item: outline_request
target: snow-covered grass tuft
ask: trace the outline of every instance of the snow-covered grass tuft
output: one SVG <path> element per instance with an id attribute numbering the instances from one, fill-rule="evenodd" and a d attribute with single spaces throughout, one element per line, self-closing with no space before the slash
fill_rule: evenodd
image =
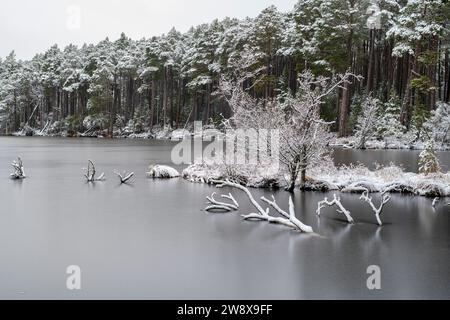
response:
<path id="1" fill-rule="evenodd" d="M 180 177 L 180 173 L 175 169 L 171 167 L 162 165 L 150 165 L 148 173 L 147 171 L 147 175 L 149 178 L 160 179 L 168 179 Z"/>

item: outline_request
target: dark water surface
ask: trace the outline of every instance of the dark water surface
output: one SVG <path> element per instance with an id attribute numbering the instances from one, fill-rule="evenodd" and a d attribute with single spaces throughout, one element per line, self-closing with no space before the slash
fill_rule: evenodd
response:
<path id="1" fill-rule="evenodd" d="M 202 211 L 205 205 L 205 197 L 216 190 L 209 186 L 190 183 L 181 179 L 166 181 L 154 181 L 145 178 L 145 170 L 150 163 L 170 164 L 171 142 L 75 139 L 17 138 L 1 137 L 0 146 L 0 298 L 13 299 L 116 299 L 307 299 L 366 298 L 370 299 L 393 298 L 450 298 L 450 207 L 439 206 L 434 211 L 428 198 L 394 195 L 384 214 L 385 227 L 378 227 L 372 214 L 356 195 L 342 195 L 342 201 L 358 221 L 356 225 L 347 225 L 340 215 L 326 208 L 320 220 L 315 214 L 317 204 L 326 194 L 297 192 L 294 199 L 298 217 L 316 231 L 318 235 L 306 235 L 287 230 L 281 226 L 242 221 L 238 215 L 254 211 L 243 194 L 232 190 L 241 205 L 240 214 L 208 214 Z M 407 151 L 338 151 L 336 155 L 337 162 L 346 163 L 360 161 L 367 163 L 397 161 L 413 171 L 417 153 Z M 98 171 L 107 173 L 108 181 L 86 185 L 81 175 L 87 159 L 95 160 Z M 66 290 L 66 267 L 78 264 L 82 270 L 82 291 Z M 30 178 L 20 182 L 9 180 L 10 163 L 17 155 L 21 155 Z M 382 291 L 369 291 L 366 286 L 368 265 L 380 265 L 382 274 Z M 112 173 L 114 169 L 136 171 L 132 185 L 119 186 L 117 179 Z M 287 210 L 289 194 L 275 191 L 278 203 Z M 271 190 L 253 190 L 255 197 L 272 195 Z M 440 159 L 449 163 L 449 153 L 442 153 Z"/>

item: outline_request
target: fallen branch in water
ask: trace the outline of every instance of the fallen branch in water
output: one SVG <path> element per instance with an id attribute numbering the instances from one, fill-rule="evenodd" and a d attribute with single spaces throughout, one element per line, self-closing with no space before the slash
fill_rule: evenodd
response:
<path id="1" fill-rule="evenodd" d="M 266 221 L 270 223 L 277 223 L 302 232 L 309 233 L 313 232 L 312 228 L 303 224 L 296 218 L 294 205 L 291 197 L 290 196 L 289 209 L 289 214 L 282 210 L 278 205 L 273 196 L 273 201 L 270 201 L 263 197 L 262 196 L 261 200 L 267 203 L 274 208 L 277 212 L 281 214 L 284 218 L 280 217 L 276 217 L 270 216 L 268 207 L 265 211 L 258 202 L 254 198 L 249 189 L 241 185 L 227 180 L 223 181 L 212 180 L 211 182 L 215 184 L 218 188 L 222 188 L 226 186 L 238 189 L 246 193 L 249 199 L 253 206 L 257 209 L 257 213 L 251 213 L 247 215 L 242 216 L 244 220 L 253 220 Z"/>
<path id="2" fill-rule="evenodd" d="M 88 182 L 104 181 L 105 179 L 105 175 L 103 172 L 100 176 L 96 177 L 95 178 L 96 172 L 95 166 L 93 162 L 94 161 L 88 160 L 88 167 L 86 170 L 85 168 L 86 172 L 84 175 Z"/>
<path id="3" fill-rule="evenodd" d="M 11 179 L 18 180 L 25 179 L 26 177 L 24 170 L 23 163 L 20 157 L 18 157 L 16 161 L 15 159 L 11 164 L 14 169 L 14 172 L 10 174 Z"/>
<path id="4" fill-rule="evenodd" d="M 222 202 L 215 200 L 214 196 L 215 197 L 216 193 L 213 193 L 210 197 L 206 197 L 208 201 L 207 204 L 211 204 L 206 208 L 205 207 L 205 211 L 225 211 L 227 212 L 234 211 L 238 210 L 239 206 L 237 202 L 231 194 L 227 195 L 222 195 L 222 198 L 226 198 L 232 201 L 233 203 L 234 204 Z"/>
<path id="5" fill-rule="evenodd" d="M 383 194 L 382 197 L 380 206 L 377 208 L 374 204 L 372 200 L 372 197 L 369 197 L 369 191 L 365 191 L 360 198 L 362 200 L 368 203 L 371 207 L 375 214 L 377 221 L 380 226 L 384 225 L 383 224 L 380 217 L 382 213 L 384 206 L 391 200 L 390 196 Z"/>
<path id="6" fill-rule="evenodd" d="M 316 212 L 319 217 L 321 213 L 321 209 L 325 208 L 325 206 L 330 206 L 328 207 L 337 206 L 339 209 L 336 211 L 343 214 L 346 216 L 348 223 L 354 224 L 354 220 L 351 215 L 350 211 L 349 211 L 342 205 L 340 197 L 337 197 L 335 193 L 334 196 L 334 200 L 332 201 L 328 201 L 328 197 L 318 203 L 318 208 Z"/>
<path id="7" fill-rule="evenodd" d="M 273 202 L 263 197 L 260 199 L 265 202 L 271 206 L 279 213 L 286 218 L 286 222 L 289 221 L 289 226 L 291 223 L 294 227 L 294 229 L 298 229 L 306 233 L 311 233 L 314 231 L 311 227 L 304 224 L 299 220 L 296 218 L 295 213 L 295 208 L 293 203 L 292 196 L 290 197 L 289 202 L 289 214 L 280 208 L 278 204 L 277 204 L 274 196 L 272 195 Z M 281 224 L 286 224 L 284 220 Z M 271 218 L 274 219 L 279 219 L 277 218 Z"/>
<path id="8" fill-rule="evenodd" d="M 125 170 L 122 174 L 115 170 L 114 172 L 119 178 L 121 182 L 121 184 L 125 184 L 126 183 L 134 176 L 134 172 L 128 173 Z"/>

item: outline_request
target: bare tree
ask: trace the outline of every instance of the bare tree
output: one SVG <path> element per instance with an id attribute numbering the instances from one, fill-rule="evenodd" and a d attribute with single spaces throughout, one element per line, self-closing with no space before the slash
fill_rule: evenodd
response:
<path id="1" fill-rule="evenodd" d="M 296 182 L 299 175 L 302 188 L 306 181 L 306 172 L 309 167 L 323 160 L 328 151 L 328 144 L 331 138 L 330 127 L 334 122 L 328 122 L 321 119 L 320 108 L 325 98 L 338 89 L 344 84 L 349 82 L 352 77 L 360 79 L 349 73 L 338 75 L 332 78 L 316 77 L 308 70 L 301 74 L 298 81 L 299 88 L 295 96 L 288 94 L 281 100 L 256 99 L 243 89 L 242 85 L 248 77 L 255 78 L 255 72 L 242 72 L 238 74 L 243 78 L 232 81 L 222 79 L 220 90 L 228 102 L 233 112 L 233 116 L 227 125 L 236 129 L 253 129 L 257 132 L 262 129 L 271 130 L 278 130 L 279 134 L 278 148 L 280 161 L 289 176 L 289 181 L 286 189 L 291 192 L 295 189 Z M 266 143 L 249 146 L 255 148 L 266 147 Z M 241 63 L 246 66 L 246 59 Z M 258 79 L 252 82 L 257 83 Z"/>
<path id="2" fill-rule="evenodd" d="M 358 117 L 356 127 L 356 136 L 358 139 L 357 148 L 362 149 L 366 149 L 366 140 L 372 135 L 374 131 L 377 118 L 377 114 L 378 110 L 379 100 L 370 96 L 365 99 L 362 105 L 362 114 Z"/>

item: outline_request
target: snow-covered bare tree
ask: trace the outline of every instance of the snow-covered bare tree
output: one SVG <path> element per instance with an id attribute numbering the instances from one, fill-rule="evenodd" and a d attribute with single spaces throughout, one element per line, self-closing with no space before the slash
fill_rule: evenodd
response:
<path id="1" fill-rule="evenodd" d="M 333 123 L 322 119 L 320 109 L 326 97 L 333 93 L 345 83 L 358 78 L 349 73 L 338 75 L 332 78 L 324 77 L 315 77 L 309 69 L 300 75 L 298 81 L 298 89 L 296 95 L 286 94 L 283 100 L 259 99 L 254 98 L 239 85 L 243 80 L 234 81 L 223 81 L 221 86 L 233 111 L 233 115 L 231 119 L 235 129 L 254 130 L 255 134 L 260 130 L 278 130 L 279 135 L 278 148 L 280 161 L 284 170 L 289 176 L 286 190 L 293 192 L 299 175 L 301 187 L 306 183 L 306 171 L 311 165 L 315 165 L 324 160 L 328 151 L 328 144 L 331 138 L 330 127 Z M 243 59 L 241 68 L 236 68 L 240 70 L 245 69 L 248 61 Z M 248 147 L 267 147 L 263 145 L 253 145 Z M 244 80 L 249 73 L 242 72 Z M 254 78 L 254 73 L 249 74 Z"/>
<path id="2" fill-rule="evenodd" d="M 362 107 L 361 114 L 358 118 L 356 126 L 356 130 L 357 144 L 357 148 L 362 149 L 366 149 L 366 143 L 367 139 L 373 135 L 375 131 L 377 121 L 377 117 L 379 105 L 379 100 L 370 96 L 363 102 Z"/>

